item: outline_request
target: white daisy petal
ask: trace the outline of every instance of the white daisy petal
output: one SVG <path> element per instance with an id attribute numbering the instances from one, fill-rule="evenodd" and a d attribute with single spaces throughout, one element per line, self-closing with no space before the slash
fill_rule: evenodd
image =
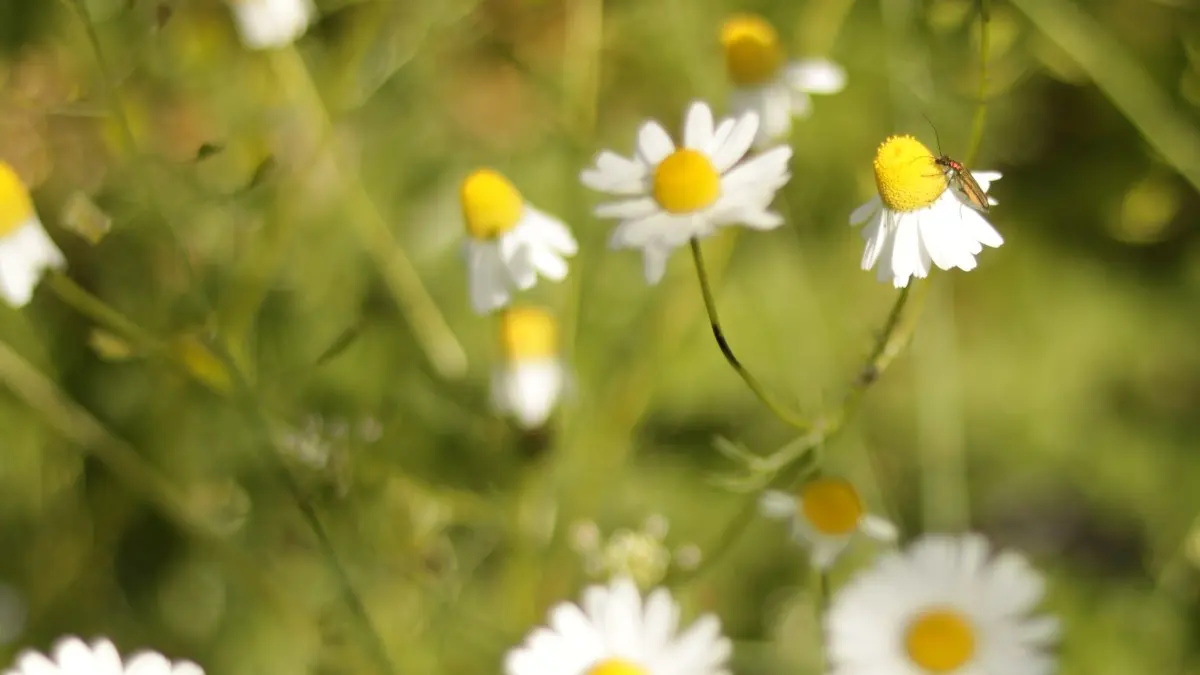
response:
<path id="1" fill-rule="evenodd" d="M 757 133 L 759 122 L 757 113 L 750 111 L 738 118 L 727 139 L 724 144 L 714 150 L 712 160 L 715 169 L 722 174 L 727 171 L 743 158 L 753 143 Z"/>
<path id="2" fill-rule="evenodd" d="M 564 222 L 527 204 L 525 226 L 528 232 L 530 240 L 539 242 L 561 254 L 569 256 L 578 252 L 578 244 L 570 230 Z"/>
<path id="3" fill-rule="evenodd" d="M 759 509 L 765 516 L 776 519 L 790 517 L 794 516 L 796 512 L 796 503 L 794 498 L 786 493 L 774 490 L 768 490 L 761 495 L 759 499 Z"/>
<path id="4" fill-rule="evenodd" d="M 115 646 L 108 639 L 98 639 L 90 645 L 75 637 L 67 637 L 58 641 L 52 649 L 52 659 L 32 651 L 27 651 L 18 656 L 13 667 L 6 671 L 4 675 L 203 675 L 203 671 L 197 664 L 187 661 L 172 662 L 161 654 L 145 651 L 132 655 L 125 665 Z"/>
<path id="5" fill-rule="evenodd" d="M 891 542 L 896 540 L 898 536 L 898 531 L 895 525 L 883 518 L 869 514 L 864 516 L 859 525 L 859 530 L 872 539 L 883 542 Z"/>
<path id="6" fill-rule="evenodd" d="M 684 146 L 692 149 L 703 150 L 713 141 L 714 125 L 712 112 L 707 104 L 697 101 L 690 106 L 685 118 Z"/>
<path id="7" fill-rule="evenodd" d="M 675 146 L 667 132 L 658 122 L 648 121 L 639 129 L 637 142 L 638 154 L 641 160 L 652 166 L 656 165 L 669 155 L 675 150 Z"/>
<path id="8" fill-rule="evenodd" d="M 595 217 L 604 218 L 635 219 L 644 218 L 657 212 L 659 208 L 656 202 L 651 197 L 639 197 L 639 198 L 616 202 L 611 202 L 598 205 L 593 211 Z"/>
<path id="9" fill-rule="evenodd" d="M 846 75 L 844 69 L 830 61 L 822 59 L 807 59 L 796 61 L 788 65 L 785 76 L 789 84 L 796 89 L 802 92 L 825 94 L 837 93 L 845 87 Z"/>
<path id="10" fill-rule="evenodd" d="M 736 124 L 736 119 L 730 118 L 724 120 L 718 124 L 709 143 L 705 149 L 705 153 L 711 157 L 715 151 L 726 143 Z"/>
<path id="11" fill-rule="evenodd" d="M 655 285 L 659 283 L 665 274 L 667 260 L 669 256 L 670 252 L 654 246 L 648 246 L 643 249 L 643 258 L 644 274 L 646 282 L 651 285 Z"/>
<path id="12" fill-rule="evenodd" d="M 849 221 L 850 225 L 857 225 L 865 222 L 882 209 L 882 203 L 878 196 L 874 196 L 865 203 L 854 209 L 850 216 Z"/>
<path id="13" fill-rule="evenodd" d="M 643 604 L 641 595 L 630 580 L 619 577 L 606 586 L 593 586 L 584 590 L 584 610 L 563 604 L 551 611 L 550 623 L 554 630 L 539 628 L 532 631 L 523 644 L 511 650 L 504 659 L 504 672 L 508 675 L 560 675 L 564 673 L 584 673 L 605 662 L 621 662 L 653 675 L 728 675 L 726 665 L 731 654 L 731 642 L 720 635 L 720 623 L 712 616 L 702 617 L 680 633 L 679 626 L 679 608 L 666 589 L 657 589 L 651 592 Z"/>
<path id="14" fill-rule="evenodd" d="M 862 231 L 862 236 L 866 240 L 866 244 L 861 262 L 861 269 L 866 270 L 872 269 L 879 259 L 880 255 L 891 236 L 891 232 L 884 227 L 884 214 L 876 213 Z"/>
<path id="15" fill-rule="evenodd" d="M 30 301 L 37 285 L 47 270 L 64 268 L 66 264 L 64 256 L 47 234 L 36 217 L 32 217 L 13 231 L 0 238 L 0 296 L 14 307 L 22 307 Z"/>
<path id="16" fill-rule="evenodd" d="M 902 216 L 896 230 L 891 262 L 894 278 L 898 282 L 903 278 L 906 284 L 907 278 L 914 275 L 919 264 L 920 253 L 919 232 L 918 224 L 910 217 Z M 904 285 L 898 283 L 898 287 Z"/>

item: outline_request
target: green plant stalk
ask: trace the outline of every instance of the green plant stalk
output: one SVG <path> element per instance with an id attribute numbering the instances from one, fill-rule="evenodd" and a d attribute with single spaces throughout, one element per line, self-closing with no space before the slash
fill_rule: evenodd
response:
<path id="1" fill-rule="evenodd" d="M 690 242 L 691 251 L 712 333 L 724 358 L 756 397 L 779 419 L 790 426 L 805 431 L 811 428 L 810 422 L 802 416 L 790 411 L 775 401 L 762 384 L 743 366 L 730 347 L 726 339 L 721 325 L 698 239 L 692 238 Z"/>
<path id="2" fill-rule="evenodd" d="M 979 0 L 980 22 L 980 67 L 978 97 L 978 101 L 972 122 L 972 132 L 965 158 L 966 166 L 973 166 L 981 146 L 986 123 L 988 92 L 988 63 L 990 51 L 990 0 Z"/>
<path id="3" fill-rule="evenodd" d="M 272 54 L 272 64 L 277 76 L 295 97 L 298 104 L 303 104 L 313 111 L 320 126 L 320 136 L 348 189 L 350 220 L 357 230 L 362 244 L 372 258 L 393 298 L 408 322 L 431 365 L 443 378 L 456 379 L 465 374 L 467 367 L 466 353 L 421 279 L 413 263 L 393 235 L 361 181 L 356 170 L 345 165 L 332 146 L 333 123 L 304 60 L 293 47 Z"/>

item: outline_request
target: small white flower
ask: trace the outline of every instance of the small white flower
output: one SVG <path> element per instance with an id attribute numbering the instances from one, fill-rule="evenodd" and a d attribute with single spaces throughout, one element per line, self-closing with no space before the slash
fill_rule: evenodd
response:
<path id="1" fill-rule="evenodd" d="M 834 595 L 825 626 L 830 675 L 1048 675 L 1055 671 L 1055 660 L 1048 650 L 1058 637 L 1058 622 L 1053 618 L 1031 616 L 1043 595 L 1043 580 L 1020 555 L 1008 551 L 992 556 L 987 541 L 979 535 L 952 536 L 926 535 L 904 551 L 885 554 L 871 568 L 857 575 Z"/>
<path id="2" fill-rule="evenodd" d="M 513 289 L 527 290 L 536 285 L 538 274 L 556 282 L 564 279 L 569 271 L 565 258 L 576 254 L 578 246 L 570 230 L 562 221 L 527 204 L 517 190 L 504 176 L 490 169 L 479 169 L 468 176 L 462 183 L 460 196 L 468 238 L 465 248 L 472 305 L 477 313 L 485 314 L 503 307 L 510 302 Z"/>
<path id="3" fill-rule="evenodd" d="M 249 48 L 259 50 L 273 49 L 287 46 L 303 35 L 307 29 L 315 10 L 310 0 L 232 0 L 232 9 L 235 21 L 243 42 Z"/>
<path id="4" fill-rule="evenodd" d="M 957 268 L 968 272 L 977 266 L 976 256 L 985 246 L 1000 247 L 1004 240 L 973 204 L 970 193 L 959 188 L 967 178 L 939 165 L 929 149 L 911 136 L 892 136 L 880 146 L 874 164 L 878 194 L 850 214 L 851 225 L 867 223 L 861 234 L 866 242 L 861 264 L 863 271 L 878 266 L 877 277 L 880 281 L 891 281 L 896 288 L 906 287 L 911 277 L 926 278 L 933 264 L 944 270 Z M 981 171 L 969 173 L 984 194 L 1001 173 Z M 996 204 L 995 200 L 983 194 L 976 197 L 988 200 L 984 207 Z"/>
<path id="5" fill-rule="evenodd" d="M 764 18 L 754 15 L 737 15 L 728 19 L 722 27 L 721 40 L 724 50 L 728 74 L 734 86 L 731 96 L 731 110 L 737 115 L 751 110 L 760 116 L 760 125 L 755 140 L 756 147 L 786 137 L 791 129 L 793 116 L 807 116 L 811 110 L 811 94 L 834 94 L 844 89 L 846 77 L 844 70 L 831 61 L 820 59 L 787 60 L 776 31 Z"/>
<path id="6" fill-rule="evenodd" d="M 550 313 L 531 307 L 512 307 L 503 311 L 500 323 L 500 343 L 504 360 L 493 373 L 492 384 L 493 405 L 502 413 L 513 416 L 522 427 L 532 429 L 544 426 L 557 405 L 565 386 L 566 375 L 564 367 L 557 353 L 557 325 Z"/>
<path id="7" fill-rule="evenodd" d="M 26 651 L 19 654 L 14 665 L 8 670 L 4 671 L 3 675 L 203 675 L 203 670 L 194 663 L 186 661 L 171 662 L 161 654 L 145 651 L 135 654 L 124 662 L 111 640 L 99 639 L 89 645 L 76 637 L 66 637 L 55 644 L 50 658 L 34 651 Z"/>
<path id="8" fill-rule="evenodd" d="M 606 150 L 597 155 L 594 167 L 581 172 L 582 184 L 598 191 L 626 198 L 619 201 L 602 204 L 595 209 L 596 216 L 621 220 L 610 239 L 611 248 L 640 248 L 643 253 L 645 279 L 652 285 L 661 281 L 670 252 L 692 240 L 709 236 L 722 226 L 741 224 L 760 231 L 778 227 L 784 220 L 768 208 L 776 193 L 790 178 L 787 166 L 792 150 L 784 145 L 742 162 L 758 130 L 758 116 L 753 111 L 736 119 L 726 119 L 715 125 L 709 105 L 695 101 L 686 113 L 682 148 L 677 148 L 664 128 L 655 121 L 647 121 L 639 129 L 635 154 L 631 159 Z"/>
<path id="9" fill-rule="evenodd" d="M 63 269 L 66 265 L 65 258 L 57 246 L 46 233 L 34 209 L 29 195 L 20 178 L 8 164 L 0 162 L 0 294 L 11 306 L 22 307 L 29 302 L 36 286 L 47 269 Z"/>
<path id="10" fill-rule="evenodd" d="M 585 590 L 581 606 L 565 602 L 551 609 L 548 619 L 549 627 L 539 627 L 530 634 L 523 645 L 509 652 L 504 663 L 505 675 L 729 675 L 726 663 L 731 653 L 731 642 L 721 635 L 719 620 L 713 615 L 702 616 L 683 632 L 678 631 L 680 608 L 666 589 L 657 588 L 644 599 L 630 579 L 616 579 L 607 586 L 593 586 Z"/>
<path id="11" fill-rule="evenodd" d="M 829 568 L 848 545 L 855 534 L 861 533 L 879 542 L 893 542 L 898 534 L 894 525 L 880 517 L 866 513 L 860 498 L 853 485 L 844 479 L 829 477 L 821 477 L 807 482 L 795 496 L 779 491 L 766 491 L 760 498 L 760 510 L 766 517 L 791 520 L 791 535 L 798 543 L 811 547 L 812 565 L 821 570 Z"/>

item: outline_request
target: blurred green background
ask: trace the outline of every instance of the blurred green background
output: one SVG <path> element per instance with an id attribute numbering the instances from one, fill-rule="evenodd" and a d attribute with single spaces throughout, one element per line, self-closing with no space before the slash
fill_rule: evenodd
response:
<path id="1" fill-rule="evenodd" d="M 0 1 L 0 153 L 29 183 L 43 221 L 70 261 L 69 276 L 146 332 L 144 341 L 83 315 L 47 283 L 24 311 L 0 308 L 0 663 L 64 634 L 108 635 L 126 652 L 145 645 L 224 674 L 377 673 L 370 637 L 341 592 L 339 569 L 359 592 L 397 673 L 490 673 L 554 602 L 576 598 L 590 567 L 579 549 L 593 523 L 605 537 L 661 513 L 670 528 L 642 538 L 651 553 L 719 559 L 677 591 L 689 612 L 717 611 L 735 642 L 738 674 L 816 672 L 820 655 L 806 560 L 779 524 L 755 519 L 728 549 L 711 548 L 748 498 L 714 482 L 740 469 L 713 449 L 718 435 L 768 454 L 792 438 L 735 377 L 712 342 L 689 256 L 677 252 L 661 286 L 646 288 L 637 253 L 605 249 L 611 224 L 595 220 L 577 174 L 602 147 L 630 153 L 637 123 L 654 116 L 676 131 L 686 102 L 699 96 L 722 110 L 728 89 L 717 33 L 730 12 L 756 11 L 774 23 L 792 56 L 827 55 L 849 71 L 845 92 L 815 98 L 814 114 L 794 128 L 793 178 L 777 202 L 788 223 L 773 233 L 724 234 L 705 243 L 727 336 L 742 359 L 786 403 L 814 414 L 837 402 L 854 378 L 896 295 L 858 267 L 862 243 L 846 216 L 872 193 L 872 153 L 889 133 L 911 133 L 956 158 L 966 154 L 980 83 L 979 13 L 974 0 L 442 0 L 321 0 L 319 20 L 291 52 L 255 53 L 241 48 L 226 6 L 213 0 L 86 0 L 87 23 L 71 1 Z M 987 123 L 976 167 L 1003 171 L 991 217 L 1007 244 L 984 252 L 974 273 L 935 273 L 912 343 L 825 452 L 826 470 L 848 476 L 910 538 L 926 531 L 975 529 L 1026 553 L 1050 576 L 1047 609 L 1063 618 L 1062 673 L 1200 673 L 1200 346 L 1200 198 L 1200 7 L 1185 0 L 994 0 L 990 9 Z M 524 434 L 489 412 L 487 383 L 497 357 L 494 320 L 467 307 L 456 183 L 481 164 L 504 171 L 533 203 L 567 220 L 582 245 L 566 283 L 540 285 L 523 299 L 557 313 L 574 386 L 548 431 Z M 231 355 L 254 393 L 240 396 L 218 357 Z M 873 554 L 862 544 L 838 569 L 835 583 Z M 322 522 L 338 566 L 310 526 Z"/>

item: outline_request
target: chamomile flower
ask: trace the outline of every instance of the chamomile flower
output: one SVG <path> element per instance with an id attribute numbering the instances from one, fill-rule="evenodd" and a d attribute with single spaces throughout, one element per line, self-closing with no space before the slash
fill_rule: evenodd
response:
<path id="1" fill-rule="evenodd" d="M 500 317 L 500 344 L 503 361 L 494 372 L 492 382 L 492 395 L 494 404 L 498 410 L 515 418 L 522 427 L 533 429 L 544 425 L 556 406 L 564 387 L 565 378 L 564 367 L 558 355 L 558 329 L 554 318 L 546 311 L 531 307 L 512 307 L 504 310 Z"/>
<path id="2" fill-rule="evenodd" d="M 477 313 L 484 314 L 508 305 L 513 290 L 527 290 L 536 284 L 538 275 L 559 282 L 567 276 L 568 266 L 564 258 L 574 255 L 579 247 L 568 227 L 560 220 L 527 204 L 519 192 L 504 176 L 490 169 L 479 169 L 468 175 L 461 185 L 460 196 L 468 240 L 464 249 L 468 268 L 471 303 Z"/>
<path id="3" fill-rule="evenodd" d="M 804 483 L 797 496 L 774 490 L 766 491 L 760 498 L 760 511 L 768 517 L 791 520 L 791 535 L 798 543 L 811 547 L 812 565 L 821 570 L 829 568 L 850 543 L 852 537 L 859 532 L 879 542 L 892 542 L 897 536 L 896 527 L 886 520 L 866 512 L 858 493 L 850 482 L 836 477 L 819 477 Z"/>
<path id="4" fill-rule="evenodd" d="M 643 251 L 644 273 L 648 283 L 655 284 L 662 279 L 669 254 L 692 239 L 710 236 L 721 226 L 740 224 L 760 231 L 778 227 L 784 220 L 768 208 L 776 193 L 790 178 L 787 166 L 792 149 L 782 145 L 742 162 L 760 125 L 757 113 L 749 112 L 735 119 L 726 119 L 715 125 L 710 107 L 702 102 L 693 102 L 686 113 L 682 147 L 677 147 L 661 124 L 648 120 L 639 129 L 634 157 L 626 157 L 605 150 L 596 157 L 594 166 L 581 173 L 582 184 L 597 191 L 624 197 L 618 201 L 602 204 L 595 209 L 596 216 L 621 220 L 610 238 L 611 248 L 639 248 Z"/>
<path id="5" fill-rule="evenodd" d="M 89 645 L 76 637 L 67 637 L 56 643 L 49 657 L 33 651 L 25 651 L 18 655 L 15 664 L 2 675 L 203 675 L 203 670 L 194 663 L 186 661 L 171 662 L 161 654 L 145 651 L 133 655 L 127 661 L 122 658 L 112 642 L 106 639 L 99 639 Z"/>
<path id="6" fill-rule="evenodd" d="M 832 94 L 843 90 L 846 78 L 844 70 L 833 62 L 823 59 L 807 59 L 788 61 L 776 32 L 769 22 L 759 16 L 742 14 L 729 18 L 722 26 L 720 37 L 724 51 L 728 75 L 734 86 L 731 96 L 731 107 L 736 115 L 751 110 L 760 116 L 760 124 L 754 145 L 759 146 L 787 136 L 791 129 L 793 116 L 807 116 L 811 110 L 811 94 Z"/>
<path id="7" fill-rule="evenodd" d="M 1043 580 L 1020 555 L 1008 551 L 992 556 L 988 542 L 980 535 L 959 536 L 926 535 L 903 551 L 886 554 L 872 567 L 853 578 L 834 595 L 825 626 L 831 675 L 1049 675 L 1055 668 L 1055 659 L 1047 652 L 1058 636 L 1058 622 L 1051 617 L 1031 616 L 1043 595 Z"/>
<path id="8" fill-rule="evenodd" d="M 57 246 L 46 233 L 34 209 L 30 196 L 20 178 L 8 164 L 0 162 L 0 296 L 16 307 L 22 307 L 30 301 L 34 290 L 46 269 L 63 269 L 67 261 Z"/>
<path id="9" fill-rule="evenodd" d="M 879 281 L 891 281 L 897 289 L 907 286 L 909 278 L 926 278 L 933 264 L 946 271 L 955 267 L 968 272 L 977 266 L 976 256 L 984 246 L 998 247 L 1004 243 L 1002 237 L 954 184 L 947 172 L 938 164 L 929 149 L 911 136 L 891 136 L 881 145 L 873 162 L 878 195 L 852 212 L 849 219 L 852 225 L 867 223 L 861 234 L 866 242 L 861 264 L 863 271 L 877 267 Z M 981 171 L 969 173 L 984 192 L 1002 175 L 998 172 Z M 990 205 L 997 202 L 986 197 Z"/>
<path id="10" fill-rule="evenodd" d="M 719 620 L 713 615 L 703 616 L 681 633 L 678 627 L 680 608 L 665 588 L 657 588 L 643 600 L 633 581 L 622 577 L 605 586 L 594 586 L 585 590 L 581 606 L 570 603 L 557 605 L 549 613 L 549 627 L 536 628 L 521 646 L 509 652 L 505 660 L 504 673 L 511 675 L 729 675 L 726 663 L 731 653 L 731 642 L 721 635 Z"/>
<path id="11" fill-rule="evenodd" d="M 234 18 L 243 43 L 250 49 L 263 50 L 280 48 L 291 44 L 305 33 L 315 11 L 311 0 L 230 0 Z"/>

